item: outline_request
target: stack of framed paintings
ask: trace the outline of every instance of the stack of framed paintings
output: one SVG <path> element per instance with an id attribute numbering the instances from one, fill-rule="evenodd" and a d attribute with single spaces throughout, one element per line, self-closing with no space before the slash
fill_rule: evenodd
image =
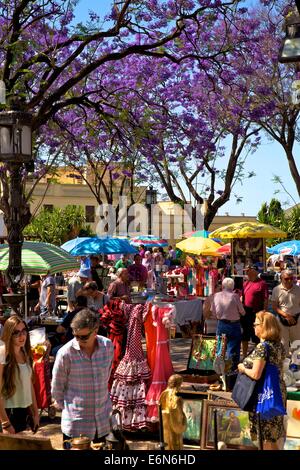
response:
<path id="1" fill-rule="evenodd" d="M 204 450 L 214 450 L 216 445 L 215 439 L 224 446 L 227 450 L 258 450 L 256 443 L 252 442 L 250 434 L 250 426 L 248 412 L 240 410 L 233 401 L 221 399 L 216 395 L 214 399 L 208 400 L 205 392 L 181 391 L 177 394 L 183 398 L 183 409 L 187 419 L 187 428 L 183 436 L 184 448 Z M 217 422 L 217 434 L 215 437 L 215 431 L 214 426 Z"/>
<path id="2" fill-rule="evenodd" d="M 187 420 L 187 428 L 183 435 L 183 442 L 185 446 L 191 448 L 193 447 L 200 448 L 201 434 L 202 417 L 203 403 L 207 397 L 207 393 L 203 392 L 189 391 L 181 391 L 177 394 L 183 399 L 183 410 L 186 416 Z"/>
<path id="3" fill-rule="evenodd" d="M 250 429 L 248 413 L 239 409 L 235 403 L 227 400 L 205 400 L 203 403 L 201 433 L 201 450 L 211 450 L 215 449 L 215 421 L 217 425 L 217 442 L 220 443 L 229 450 L 258 450 L 257 446 L 252 441 L 250 435 Z"/>

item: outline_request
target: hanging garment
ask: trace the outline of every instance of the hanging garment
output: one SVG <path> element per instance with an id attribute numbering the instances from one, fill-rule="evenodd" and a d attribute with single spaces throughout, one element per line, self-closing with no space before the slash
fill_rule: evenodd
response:
<path id="1" fill-rule="evenodd" d="M 121 413 L 122 419 L 122 426 L 125 431 L 132 431 L 142 429 L 147 427 L 146 418 L 146 407 L 145 400 L 147 387 L 151 376 L 151 373 L 143 353 L 142 346 L 142 333 L 144 305 L 134 305 L 126 304 L 124 308 L 125 313 L 129 318 L 127 340 L 125 355 L 119 364 L 115 372 L 114 379 L 111 390 L 111 398 L 114 408 L 118 408 Z"/>
<path id="2" fill-rule="evenodd" d="M 149 367 L 151 371 L 151 377 L 153 377 L 154 370 L 155 366 L 156 350 L 156 344 L 157 328 L 153 325 L 152 310 L 153 307 L 151 303 L 147 304 L 147 309 L 145 309 L 144 324 L 145 336 L 146 342 L 147 360 Z"/>
<path id="3" fill-rule="evenodd" d="M 152 382 L 146 397 L 147 411 L 147 421 L 152 423 L 159 421 L 158 412 L 158 404 L 161 393 L 166 389 L 168 380 L 169 378 L 174 372 L 173 366 L 171 360 L 169 348 L 169 329 L 172 324 L 173 326 L 174 310 L 174 306 L 166 306 L 160 307 L 156 305 L 152 309 L 152 313 L 153 323 L 157 330 L 155 365 Z"/>
<path id="4" fill-rule="evenodd" d="M 104 308 L 99 311 L 100 315 L 100 319 L 101 325 L 107 329 L 107 337 L 113 342 L 114 348 L 114 356 L 110 378 L 108 384 L 108 388 L 110 391 L 113 381 L 115 372 L 121 360 L 124 355 L 123 340 L 126 335 L 126 330 L 128 319 L 124 308 L 125 304 L 123 300 L 118 299 L 116 300 L 110 300 L 108 304 L 104 306 Z"/>

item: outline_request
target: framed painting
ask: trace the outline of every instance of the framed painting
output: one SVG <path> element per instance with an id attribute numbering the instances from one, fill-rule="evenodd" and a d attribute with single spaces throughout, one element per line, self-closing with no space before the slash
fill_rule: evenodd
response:
<path id="1" fill-rule="evenodd" d="M 287 400 L 287 430 L 286 434 L 288 437 L 299 438 L 300 438 L 300 401 L 294 400 Z"/>
<path id="2" fill-rule="evenodd" d="M 228 449 L 245 450 L 257 450 L 257 448 L 250 438 L 250 428 L 248 412 L 240 410 L 235 403 L 231 403 L 224 400 L 203 400 L 201 436 L 201 448 L 204 449 L 210 450 L 215 448 L 214 443 L 214 410 L 216 410 L 217 436 L 217 441 L 225 444 Z"/>
<path id="3" fill-rule="evenodd" d="M 226 350 L 226 336 L 224 335 L 213 337 L 200 334 L 194 334 L 192 337 L 192 341 L 190 351 L 187 368 L 190 372 L 197 371 L 210 371 L 214 372 L 214 360 L 217 354 L 224 358 Z"/>
<path id="4" fill-rule="evenodd" d="M 200 447 L 201 430 L 202 416 L 203 400 L 207 399 L 207 393 L 203 392 L 181 391 L 177 393 L 183 400 L 183 410 L 186 416 L 187 420 L 187 428 L 183 435 L 183 440 L 184 444 L 188 444 L 195 445 Z"/>
<path id="5" fill-rule="evenodd" d="M 238 239 L 233 239 L 233 252 L 234 262 L 236 262 L 237 258 L 241 258 L 245 265 L 257 262 L 261 256 L 262 259 L 264 254 L 263 242 L 263 238 L 242 238 Z"/>
<path id="6" fill-rule="evenodd" d="M 285 441 L 283 450 L 300 450 L 300 438 L 295 438 L 287 437 Z"/>

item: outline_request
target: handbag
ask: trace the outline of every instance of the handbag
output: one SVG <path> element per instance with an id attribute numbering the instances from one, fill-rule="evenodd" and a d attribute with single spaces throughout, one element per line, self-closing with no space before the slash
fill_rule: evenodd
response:
<path id="1" fill-rule="evenodd" d="M 256 387 L 257 389 L 257 381 L 251 378 L 247 375 L 243 373 L 238 373 L 234 386 L 232 390 L 232 398 L 238 405 L 241 410 L 248 411 L 253 411 L 255 405 L 255 401 L 257 398 Z"/>
<path id="2" fill-rule="evenodd" d="M 266 343 L 262 343 L 266 345 L 267 353 L 267 361 L 263 377 L 259 380 L 257 389 L 258 399 L 255 411 L 260 414 L 261 418 L 267 420 L 273 417 L 286 415 L 286 411 L 284 405 L 281 391 L 280 386 L 280 382 L 279 371 L 277 366 L 269 362 L 269 345 Z"/>
<path id="3" fill-rule="evenodd" d="M 279 321 L 280 321 L 282 325 L 290 327 L 288 326 L 293 326 L 295 325 L 290 325 L 287 320 L 287 319 L 283 317 L 280 315 L 278 315 Z M 300 314 L 300 313 L 298 313 L 294 315 L 294 319 L 296 320 L 296 324 L 297 324 Z"/>

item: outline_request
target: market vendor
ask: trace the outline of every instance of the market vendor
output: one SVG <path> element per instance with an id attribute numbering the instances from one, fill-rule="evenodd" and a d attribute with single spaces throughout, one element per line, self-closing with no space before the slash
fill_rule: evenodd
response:
<path id="1" fill-rule="evenodd" d="M 119 268 L 117 272 L 117 279 L 114 281 L 109 285 L 107 294 L 110 299 L 116 298 L 120 298 L 129 303 L 131 301 L 130 292 L 130 287 L 128 279 L 128 270 L 125 268 Z"/>
<path id="2" fill-rule="evenodd" d="M 129 282 L 134 282 L 138 283 L 139 287 L 146 287 L 146 285 L 148 277 L 148 271 L 146 267 L 142 264 L 142 258 L 139 253 L 134 256 L 134 263 L 127 268 L 129 278 Z"/>

